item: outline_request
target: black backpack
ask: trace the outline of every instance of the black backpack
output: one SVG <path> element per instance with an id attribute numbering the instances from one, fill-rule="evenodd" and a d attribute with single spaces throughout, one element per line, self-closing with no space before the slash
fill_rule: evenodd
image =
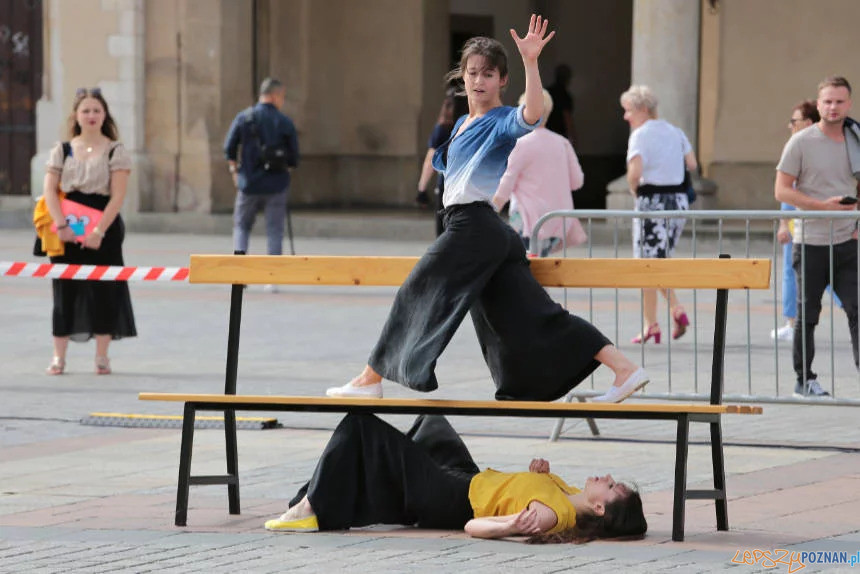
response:
<path id="1" fill-rule="evenodd" d="M 282 143 L 274 145 L 266 145 L 263 141 L 260 135 L 253 108 L 247 110 L 245 120 L 249 127 L 251 134 L 255 139 L 260 151 L 259 157 L 257 165 L 265 171 L 269 173 L 282 173 L 288 171 L 290 167 L 295 166 L 295 160 L 293 152 L 290 147 Z"/>

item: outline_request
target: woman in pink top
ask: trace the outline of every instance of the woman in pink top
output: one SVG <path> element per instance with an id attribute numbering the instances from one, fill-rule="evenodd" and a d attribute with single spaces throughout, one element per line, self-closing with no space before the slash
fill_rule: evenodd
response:
<path id="1" fill-rule="evenodd" d="M 518 230 L 528 250 L 535 224 L 540 217 L 551 211 L 573 209 L 572 190 L 580 189 L 584 181 L 584 176 L 577 157 L 569 140 L 547 129 L 545 125 L 553 104 L 550 94 L 543 89 L 544 111 L 540 126 L 532 132 L 519 139 L 509 157 L 507 167 L 493 198 L 493 203 L 499 210 L 510 200 L 511 224 Z M 586 239 L 586 234 L 578 220 L 557 218 L 549 221 L 539 229 L 539 253 L 542 258 L 564 245 L 571 246 L 583 243 Z"/>

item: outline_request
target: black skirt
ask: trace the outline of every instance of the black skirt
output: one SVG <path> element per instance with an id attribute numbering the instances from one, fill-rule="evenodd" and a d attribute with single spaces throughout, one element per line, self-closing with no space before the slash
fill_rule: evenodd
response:
<path id="1" fill-rule="evenodd" d="M 53 335 L 57 337 L 68 337 L 77 342 L 87 341 L 95 335 L 109 335 L 115 340 L 137 335 L 127 281 L 101 281 L 54 279 L 52 283 L 53 293 Z M 65 243 L 65 255 L 49 258 L 52 263 L 123 266 L 122 245 L 124 238 L 124 224 L 119 213 L 107 231 L 98 250 L 82 249 L 79 243 Z M 66 199 L 103 211 L 109 200 L 108 196 L 89 194 L 74 191 L 66 194 Z"/>

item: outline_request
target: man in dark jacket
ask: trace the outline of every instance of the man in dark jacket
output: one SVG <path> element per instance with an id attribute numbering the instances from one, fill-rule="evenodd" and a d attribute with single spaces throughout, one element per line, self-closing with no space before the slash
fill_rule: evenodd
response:
<path id="1" fill-rule="evenodd" d="M 224 151 L 237 192 L 234 210 L 234 250 L 248 252 L 249 236 L 257 213 L 262 209 L 265 214 L 267 237 L 267 254 L 272 255 L 281 255 L 288 195 L 292 169 L 298 165 L 299 153 L 296 130 L 292 120 L 279 111 L 285 100 L 285 89 L 282 82 L 268 77 L 261 84 L 259 100 L 255 105 L 240 112 L 232 123 L 224 143 Z"/>

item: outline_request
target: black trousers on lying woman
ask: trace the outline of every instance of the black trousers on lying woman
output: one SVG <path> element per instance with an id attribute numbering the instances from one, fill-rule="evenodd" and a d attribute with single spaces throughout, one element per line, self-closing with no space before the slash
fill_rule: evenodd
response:
<path id="1" fill-rule="evenodd" d="M 374 415 L 349 413 L 337 426 L 318 463 L 311 480 L 301 488 L 289 505 L 294 506 L 307 494 L 321 530 L 337 530 L 376 524 L 398 524 L 440 529 L 461 529 L 474 516 L 468 495 L 471 478 L 480 471 L 459 436 L 444 417 L 436 415 L 420 415 L 406 435 Z"/>

